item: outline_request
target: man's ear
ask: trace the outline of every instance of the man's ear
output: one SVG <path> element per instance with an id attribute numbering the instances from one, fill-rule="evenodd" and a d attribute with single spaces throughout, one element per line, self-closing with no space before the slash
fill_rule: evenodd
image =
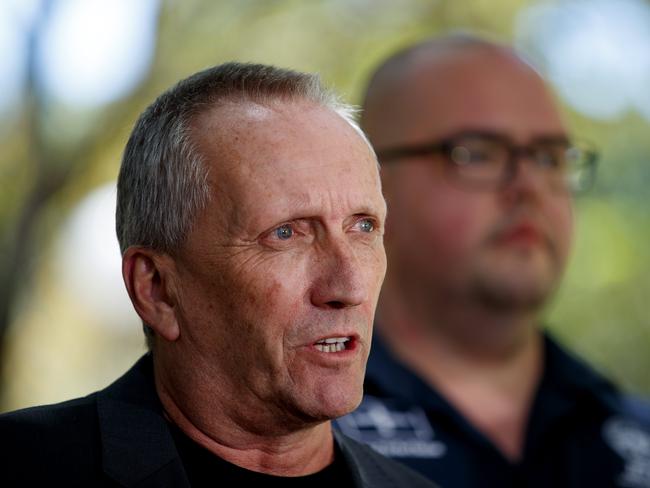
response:
<path id="1" fill-rule="evenodd" d="M 165 340 L 174 341 L 180 336 L 180 330 L 175 313 L 175 297 L 169 292 L 172 284 L 173 260 L 167 255 L 161 254 L 147 248 L 132 246 L 125 251 L 122 260 L 122 274 L 130 298 L 136 311 L 143 321 Z"/>

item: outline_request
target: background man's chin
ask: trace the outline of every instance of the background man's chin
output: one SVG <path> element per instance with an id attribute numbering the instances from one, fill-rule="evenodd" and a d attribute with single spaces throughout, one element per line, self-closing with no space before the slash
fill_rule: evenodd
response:
<path id="1" fill-rule="evenodd" d="M 477 287 L 477 294 L 483 304 L 493 309 L 508 311 L 510 310 L 535 311 L 540 309 L 548 300 L 554 289 L 550 284 L 511 282 L 513 283 L 497 283 L 487 284 Z"/>

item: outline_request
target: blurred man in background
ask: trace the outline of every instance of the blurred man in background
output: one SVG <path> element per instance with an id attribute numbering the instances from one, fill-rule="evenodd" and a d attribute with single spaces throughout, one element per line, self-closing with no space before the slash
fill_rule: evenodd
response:
<path id="1" fill-rule="evenodd" d="M 349 412 L 359 405 L 376 303 L 386 267 L 382 229 L 386 212 L 375 155 L 345 106 L 321 87 L 314 76 L 262 65 L 229 63 L 193 75 L 159 97 L 141 116 L 127 144 L 118 182 L 117 232 L 123 256 L 123 275 L 132 303 L 146 326 L 151 351 L 117 382 L 98 393 L 61 404 L 24 410 L 0 416 L 0 461 L 2 486 L 287 486 L 424 487 L 433 485 L 418 474 L 337 433 L 334 437 L 329 420 Z"/>
<path id="2" fill-rule="evenodd" d="M 549 90 L 538 74 L 510 49 L 465 35 L 421 43 L 391 57 L 372 76 L 365 100 L 362 125 L 378 154 L 389 211 L 386 240 L 389 267 L 378 310 L 376 334 L 366 379 L 366 397 L 359 411 L 340 420 L 341 429 L 421 471 L 444 487 L 650 487 L 650 436 L 629 414 L 624 400 L 614 387 L 585 364 L 569 354 L 539 327 L 540 312 L 558 286 L 567 261 L 573 232 L 572 193 L 588 187 L 593 177 L 595 153 L 575 143 L 568 133 Z"/>

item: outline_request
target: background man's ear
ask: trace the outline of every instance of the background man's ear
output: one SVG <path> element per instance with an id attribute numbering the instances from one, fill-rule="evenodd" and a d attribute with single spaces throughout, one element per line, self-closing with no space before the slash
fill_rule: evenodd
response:
<path id="1" fill-rule="evenodd" d="M 123 278 L 130 298 L 136 311 L 143 321 L 159 335 L 167 341 L 174 341 L 180 336 L 180 330 L 176 318 L 174 296 L 169 293 L 172 276 L 173 263 L 170 257 L 146 248 L 134 246 L 128 248 L 123 255 L 122 268 Z"/>

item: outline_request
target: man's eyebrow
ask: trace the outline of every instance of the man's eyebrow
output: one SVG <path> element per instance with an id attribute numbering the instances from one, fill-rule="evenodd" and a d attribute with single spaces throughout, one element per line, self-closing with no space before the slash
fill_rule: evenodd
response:
<path id="1" fill-rule="evenodd" d="M 317 208 L 305 208 L 303 209 L 296 209 L 292 212 L 287 214 L 283 219 L 278 220 L 278 222 L 287 221 L 287 222 L 301 220 L 323 220 L 323 213 Z M 345 218 L 352 216 L 374 216 L 381 217 L 383 213 L 381 207 L 375 207 L 367 205 L 361 205 L 357 207 L 353 207 L 344 217 Z"/>
<path id="2" fill-rule="evenodd" d="M 380 215 L 382 212 L 382 206 L 370 206 L 365 204 L 356 208 L 350 215 Z"/>

